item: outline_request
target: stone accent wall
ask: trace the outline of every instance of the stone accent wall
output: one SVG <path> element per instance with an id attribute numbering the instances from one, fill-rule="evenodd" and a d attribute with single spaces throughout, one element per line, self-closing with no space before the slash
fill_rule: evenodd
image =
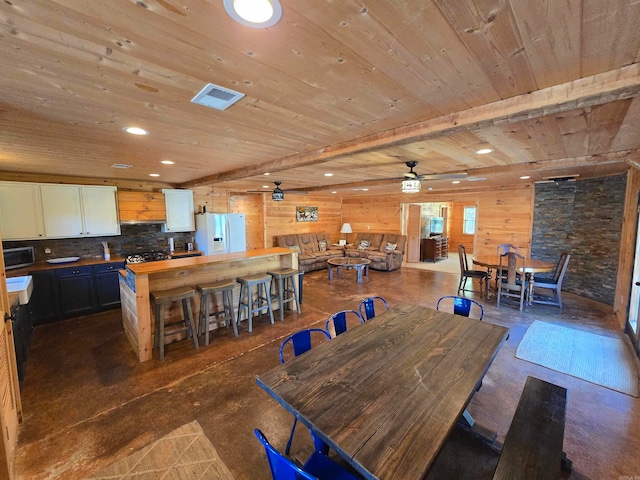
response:
<path id="1" fill-rule="evenodd" d="M 84 258 L 101 257 L 103 253 L 102 241 L 107 241 L 111 254 L 124 256 L 131 253 L 161 250 L 162 251 L 169 251 L 169 238 L 173 237 L 176 250 L 185 249 L 185 243 L 192 241 L 193 235 L 189 233 L 165 233 L 161 231 L 161 224 L 121 224 L 121 236 L 34 240 L 28 241 L 9 241 L 3 242 L 3 249 L 27 246 L 33 246 L 37 261 L 45 261 L 50 258 L 77 256 Z M 51 254 L 45 254 L 45 248 L 51 248 Z"/>
<path id="2" fill-rule="evenodd" d="M 614 301 L 626 184 L 626 175 L 572 182 L 548 183 L 536 184 L 535 193 L 531 256 L 539 259 L 556 262 L 562 251 L 569 251 L 571 257 L 564 284 L 564 290 L 608 304 L 613 305 Z"/>

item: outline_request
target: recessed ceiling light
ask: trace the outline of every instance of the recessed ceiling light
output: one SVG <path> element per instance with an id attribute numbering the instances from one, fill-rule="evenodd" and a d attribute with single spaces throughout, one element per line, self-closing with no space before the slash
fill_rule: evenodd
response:
<path id="1" fill-rule="evenodd" d="M 133 165 L 127 164 L 123 164 L 117 163 L 111 165 L 111 168 L 124 169 L 128 169 L 133 167 Z"/>
<path id="2" fill-rule="evenodd" d="M 223 0 L 225 10 L 234 20 L 243 25 L 253 28 L 266 28 L 275 25 L 280 19 L 282 15 L 282 8 L 279 0 Z"/>
<path id="3" fill-rule="evenodd" d="M 528 179 L 531 177 L 527 175 L 523 175 L 525 176 L 521 176 L 518 178 L 525 180 L 523 179 Z"/>
<path id="4" fill-rule="evenodd" d="M 333 191 L 330 193 L 334 194 L 337 194 L 337 191 Z"/>
<path id="5" fill-rule="evenodd" d="M 175 164 L 175 162 L 170 160 L 163 160 L 159 163 L 167 165 L 171 165 Z"/>
<path id="6" fill-rule="evenodd" d="M 452 181 L 452 184 L 459 184 L 460 182 L 459 180 L 456 180 Z"/>
<path id="7" fill-rule="evenodd" d="M 263 174 L 266 176 L 271 175 L 269 174 L 271 173 L 267 172 Z"/>
<path id="8" fill-rule="evenodd" d="M 430 191 L 434 189 L 432 187 L 428 187 L 429 192 Z"/>
<path id="9" fill-rule="evenodd" d="M 149 133 L 150 132 L 142 128 L 136 127 L 124 127 L 123 130 L 127 133 L 135 135 L 148 135 Z"/>
<path id="10" fill-rule="evenodd" d="M 325 173 L 324 176 L 326 177 L 330 177 L 334 175 L 333 173 Z"/>
<path id="11" fill-rule="evenodd" d="M 149 176 L 154 177 L 159 177 L 160 175 L 156 173 L 152 173 L 150 174 L 149 175 Z"/>
<path id="12" fill-rule="evenodd" d="M 269 189 L 267 188 L 272 188 L 268 185 L 263 185 L 262 188 Z"/>
<path id="13" fill-rule="evenodd" d="M 489 148 L 484 148 L 476 151 L 475 153 L 478 154 L 482 155 L 483 154 L 487 154 L 493 152 L 493 149 Z"/>

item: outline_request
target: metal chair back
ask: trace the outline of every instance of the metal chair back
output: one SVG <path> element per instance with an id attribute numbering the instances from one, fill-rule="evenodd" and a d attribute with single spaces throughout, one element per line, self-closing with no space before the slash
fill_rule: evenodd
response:
<path id="1" fill-rule="evenodd" d="M 455 296 L 443 296 L 437 301 L 436 310 L 441 310 L 441 302 L 443 309 L 450 300 L 451 305 L 450 310 L 452 308 L 454 314 L 463 316 L 470 317 L 472 308 L 475 305 L 479 311 L 479 315 L 474 315 L 479 321 L 483 319 L 484 313 L 484 308 L 479 302 L 465 297 Z"/>
<path id="2" fill-rule="evenodd" d="M 364 323 L 364 320 L 360 313 L 354 310 L 345 310 L 335 313 L 327 320 L 326 325 L 326 331 L 330 336 L 333 329 L 333 337 L 337 336 L 347 331 L 348 327 L 348 318 L 353 315 L 358 322 L 359 323 Z"/>
<path id="3" fill-rule="evenodd" d="M 370 296 L 372 297 L 365 298 L 359 305 L 358 311 L 363 319 L 367 321 L 375 317 L 375 306 L 376 300 L 384 306 L 389 311 L 389 305 L 383 297 L 379 296 Z"/>
<path id="4" fill-rule="evenodd" d="M 312 348 L 312 333 L 317 332 L 319 336 L 321 334 L 329 340 L 331 339 L 330 335 L 324 330 L 317 328 L 311 328 L 296 332 L 285 339 L 282 343 L 279 349 L 279 354 L 281 363 L 285 363 L 284 352 L 285 347 L 290 343 L 292 347 L 294 357 L 306 352 Z"/>

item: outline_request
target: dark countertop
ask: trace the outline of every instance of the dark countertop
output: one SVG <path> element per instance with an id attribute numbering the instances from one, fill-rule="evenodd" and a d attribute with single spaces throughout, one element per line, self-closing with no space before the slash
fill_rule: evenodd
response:
<path id="1" fill-rule="evenodd" d="M 111 255 L 110 261 L 105 260 L 101 257 L 83 258 L 74 262 L 52 264 L 45 262 L 37 262 L 33 265 L 16 269 L 6 270 L 6 277 L 9 278 L 27 275 L 33 271 L 40 271 L 70 267 L 87 266 L 100 264 L 125 262 L 125 258 L 118 255 Z"/>

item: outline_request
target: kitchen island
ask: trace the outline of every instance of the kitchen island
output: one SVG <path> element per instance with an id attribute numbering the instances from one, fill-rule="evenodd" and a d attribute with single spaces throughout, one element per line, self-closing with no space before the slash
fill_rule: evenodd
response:
<path id="1" fill-rule="evenodd" d="M 153 311 L 150 300 L 150 292 L 185 286 L 195 287 L 198 283 L 207 283 L 261 273 L 280 268 L 298 268 L 298 257 L 296 252 L 287 248 L 268 248 L 236 253 L 183 258 L 127 265 L 120 273 L 120 290 L 123 325 L 127 337 L 140 362 L 151 360 L 153 352 Z M 191 308 L 195 316 L 199 310 L 199 299 L 197 295 Z M 237 303 L 238 294 L 234 292 L 234 299 Z"/>

